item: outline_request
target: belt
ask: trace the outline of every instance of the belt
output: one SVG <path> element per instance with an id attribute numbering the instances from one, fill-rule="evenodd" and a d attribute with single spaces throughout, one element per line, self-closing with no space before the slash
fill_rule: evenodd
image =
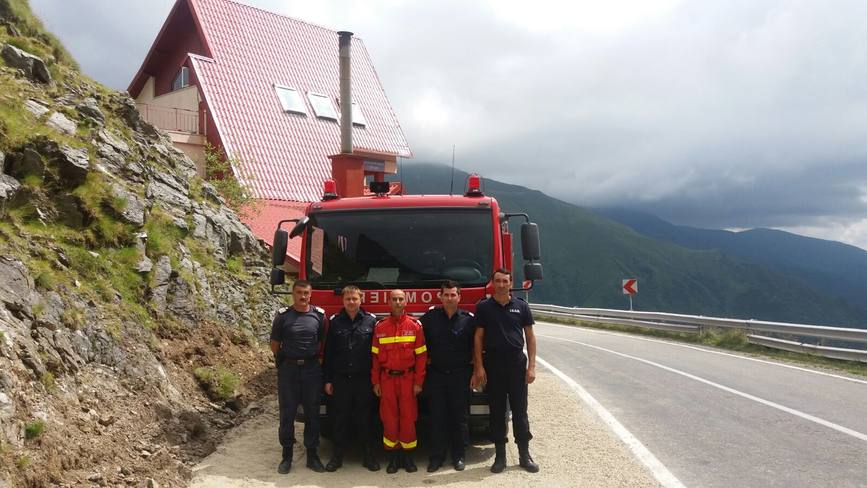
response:
<path id="1" fill-rule="evenodd" d="M 413 367 L 411 367 L 405 370 L 399 370 L 385 369 L 386 373 L 390 376 L 401 376 L 408 372 L 412 372 L 416 369 Z"/>
<path id="2" fill-rule="evenodd" d="M 284 363 L 291 365 L 300 366 L 304 366 L 304 365 L 313 363 L 314 361 L 318 361 L 316 357 L 312 357 L 308 358 L 288 358 L 284 360 Z"/>

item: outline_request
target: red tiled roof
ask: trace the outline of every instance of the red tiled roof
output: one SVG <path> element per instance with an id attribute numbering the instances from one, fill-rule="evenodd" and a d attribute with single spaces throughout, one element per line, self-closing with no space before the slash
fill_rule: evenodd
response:
<path id="1" fill-rule="evenodd" d="M 302 218 L 309 203 L 303 202 L 294 202 L 275 200 L 261 200 L 258 205 L 255 212 L 250 216 L 242 216 L 242 221 L 249 226 L 254 234 L 265 241 L 269 246 L 273 246 L 273 236 L 278 224 L 282 220 Z M 301 238 L 289 239 L 287 250 L 287 256 L 294 262 L 292 263 L 296 268 L 300 260 Z M 292 223 L 282 226 L 291 230 Z"/>
<path id="2" fill-rule="evenodd" d="M 339 94 L 338 37 L 335 31 L 227 0 L 188 0 L 214 59 L 191 54 L 191 63 L 227 154 L 240 158 L 244 166 L 239 175 L 244 183 L 251 186 L 256 197 L 269 200 L 315 201 L 321 195 L 322 182 L 331 176 L 331 164 L 327 156 L 339 152 L 339 125 L 333 120 L 317 118 L 306 97 L 307 91 L 327 95 L 335 104 Z M 353 127 L 353 144 L 359 150 L 411 157 L 412 153 L 363 43 L 359 38 L 352 38 L 352 79 L 353 99 L 359 106 L 366 120 L 366 127 Z M 273 84 L 293 87 L 303 94 L 308 116 L 283 112 Z"/>

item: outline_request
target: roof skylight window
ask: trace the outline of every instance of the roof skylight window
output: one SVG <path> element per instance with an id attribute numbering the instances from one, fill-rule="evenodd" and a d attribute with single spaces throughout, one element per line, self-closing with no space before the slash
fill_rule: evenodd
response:
<path id="1" fill-rule="evenodd" d="M 362 112 L 357 102 L 352 102 L 352 119 L 353 125 L 366 126 L 366 121 Z"/>
<path id="2" fill-rule="evenodd" d="M 308 99 L 310 102 L 316 116 L 320 118 L 332 119 L 336 121 L 338 119 L 336 111 L 332 102 L 328 96 L 310 92 L 308 94 Z"/>
<path id="3" fill-rule="evenodd" d="M 281 103 L 282 108 L 286 112 L 296 113 L 304 115 L 307 115 L 306 107 L 304 103 L 303 98 L 299 92 L 293 88 L 278 85 L 274 85 L 275 90 Z"/>

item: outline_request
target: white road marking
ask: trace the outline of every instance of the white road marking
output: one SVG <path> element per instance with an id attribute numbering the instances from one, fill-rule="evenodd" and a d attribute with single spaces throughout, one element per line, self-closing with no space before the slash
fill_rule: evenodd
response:
<path id="1" fill-rule="evenodd" d="M 632 334 L 608 331 L 579 326 L 572 326 L 547 322 L 536 322 L 549 326 L 575 330 L 579 330 L 593 333 L 611 335 L 639 340 L 664 344 L 715 354 L 757 362 L 830 377 L 867 385 L 867 380 L 863 380 L 845 376 L 773 361 L 760 359 L 696 346 L 663 340 L 643 337 Z"/>
<path id="2" fill-rule="evenodd" d="M 574 390 L 585 404 L 589 406 L 602 420 L 627 446 L 633 453 L 649 470 L 658 482 L 667 488 L 685 488 L 685 486 L 628 430 L 603 406 L 587 391 L 573 379 L 538 356 L 535 360 L 556 375 Z"/>
<path id="3" fill-rule="evenodd" d="M 719 389 L 793 415 L 867 442 L 867 434 L 862 433 L 818 417 L 800 411 L 720 384 L 683 371 L 648 360 L 602 347 L 574 340 L 552 336 L 535 334 L 540 337 L 569 342 L 606 352 L 626 358 L 635 360 L 697 381 Z"/>

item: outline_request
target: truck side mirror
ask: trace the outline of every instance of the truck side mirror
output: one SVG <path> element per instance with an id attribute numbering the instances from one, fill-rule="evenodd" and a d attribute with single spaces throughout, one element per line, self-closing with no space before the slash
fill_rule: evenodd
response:
<path id="1" fill-rule="evenodd" d="M 285 284 L 285 273 L 283 270 L 276 268 L 272 268 L 270 276 L 270 283 L 272 286 L 276 286 Z"/>
<path id="2" fill-rule="evenodd" d="M 272 252 L 272 265 L 275 267 L 283 265 L 285 260 L 289 236 L 288 232 L 284 229 L 276 229 L 274 236 Z"/>
<path id="3" fill-rule="evenodd" d="M 289 239 L 294 238 L 299 236 L 303 233 L 310 221 L 309 217 L 305 216 L 298 221 L 289 234 Z"/>
<path id="4" fill-rule="evenodd" d="M 524 261 L 536 261 L 540 259 L 540 243 L 538 225 L 534 223 L 529 222 L 521 225 L 521 241 L 523 257 Z"/>
<path id="5" fill-rule="evenodd" d="M 543 268 L 541 263 L 536 262 L 534 263 L 526 263 L 523 268 L 524 272 L 524 280 L 541 280 L 543 277 Z"/>

